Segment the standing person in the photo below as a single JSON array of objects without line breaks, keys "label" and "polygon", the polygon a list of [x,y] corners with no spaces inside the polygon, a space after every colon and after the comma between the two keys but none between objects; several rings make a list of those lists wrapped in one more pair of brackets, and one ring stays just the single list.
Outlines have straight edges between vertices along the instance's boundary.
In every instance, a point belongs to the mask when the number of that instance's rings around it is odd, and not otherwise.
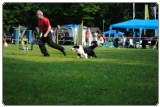
[{"label": "standing person", "polygon": [[105,44],[104,43],[104,39],[102,35],[100,34],[98,34],[98,39],[97,40],[98,46],[101,45]]},{"label": "standing person", "polygon": [[40,31],[40,34],[42,31],[42,36],[39,41],[39,47],[41,51],[44,56],[50,56],[45,46],[46,41],[50,47],[57,49],[63,53],[64,55],[65,56],[66,56],[66,52],[64,48],[61,46],[53,42],[52,37],[51,30],[50,32],[51,28],[50,21],[45,17],[43,16],[43,12],[40,10],[37,11],[38,23],[38,27]]},{"label": "standing person", "polygon": [[125,42],[126,40],[123,34],[122,37],[122,42],[123,42],[122,46],[125,47]]},{"label": "standing person", "polygon": [[98,33],[96,31],[93,36],[93,41],[97,41]]},{"label": "standing person", "polygon": [[119,46],[118,42],[119,40],[119,34],[118,30],[117,30],[114,36],[114,40],[113,43],[116,48],[120,47]]},{"label": "standing person", "polygon": [[61,37],[62,41],[63,39],[63,43],[62,43],[64,46],[65,42],[65,33],[63,29],[61,31],[61,35],[60,33]]},{"label": "standing person", "polygon": [[115,40],[117,38],[119,38],[119,31],[117,30],[114,36]]},{"label": "standing person", "polygon": [[90,41],[91,33],[90,28],[87,28],[85,35],[86,33],[86,45],[89,46],[90,45]]}]

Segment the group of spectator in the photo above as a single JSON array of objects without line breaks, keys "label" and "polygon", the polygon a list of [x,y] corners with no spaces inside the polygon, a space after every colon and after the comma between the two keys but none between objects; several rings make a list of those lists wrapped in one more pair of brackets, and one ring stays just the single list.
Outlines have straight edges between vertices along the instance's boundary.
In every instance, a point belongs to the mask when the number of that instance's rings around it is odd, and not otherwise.
[{"label": "group of spectator", "polygon": [[[92,33],[90,29],[91,28],[87,28],[84,34],[84,38],[82,40],[83,45],[86,46],[91,46],[92,42],[95,42],[96,41],[98,45],[103,45],[105,43],[104,39],[102,35],[102,32],[99,30],[95,31],[97,32]],[[66,39],[67,33],[64,32],[63,28],[61,28],[58,24],[56,34],[58,34],[58,40],[60,40],[60,41],[57,42],[60,43],[61,40],[61,42],[61,44],[65,44],[66,43]],[[52,28],[51,31],[53,35],[54,33],[53,29]],[[57,38],[54,38],[54,40],[55,42]]]},{"label": "group of spectator", "polygon": [[[97,42],[98,46],[106,44],[107,45],[113,46],[117,48],[121,47],[130,48],[128,47],[134,48],[132,47],[136,48],[139,45],[141,45],[142,48],[146,48],[146,45],[150,45],[151,46],[155,45],[157,38],[150,38],[150,36],[148,35],[143,35],[145,36],[140,39],[142,40],[139,40],[139,36],[138,33],[135,32],[131,33],[127,32],[126,31],[124,35],[119,35],[121,34],[117,31],[116,30],[116,34],[108,36],[108,37],[102,34],[103,33],[99,30],[93,33],[89,27],[85,30],[84,34],[84,38],[82,40],[83,47],[84,46],[91,46],[92,42]],[[60,27],[60,25],[57,26],[57,30],[56,33],[52,26],[51,31],[52,35],[56,35],[54,36],[53,37],[53,41],[56,42],[57,40],[57,34],[58,36],[58,44],[66,44],[71,42],[67,39],[71,39],[69,37],[69,33],[66,33],[64,29]],[[37,42],[38,39],[35,38],[38,36],[36,36],[33,31],[33,36],[32,40]],[[10,31],[10,35],[13,35],[13,28],[11,28]],[[135,33],[135,34],[134,38],[133,36],[130,36],[134,34]],[[7,43],[8,42],[8,38],[6,38]],[[6,37],[5,33],[3,36]],[[148,42],[149,40],[149,44]],[[157,46],[158,48],[158,45]]]},{"label": "group of spectator", "polygon": [[91,28],[87,28],[86,32],[85,33],[85,38],[86,46],[90,46],[92,43],[93,42],[97,42],[98,45],[103,45],[104,43],[104,39],[101,31],[99,30],[98,30],[92,34],[91,30],[89,29]]},{"label": "group of spectator", "polygon": [[117,30],[116,33],[113,38],[112,36],[111,38],[113,39],[108,41],[111,42],[113,42],[113,46],[117,48],[122,47],[129,48],[130,47],[134,47],[135,45],[136,44],[134,39],[129,38],[129,33],[127,32],[123,35],[119,35],[119,33]]},{"label": "group of spectator", "polygon": [[[136,47],[142,48],[146,48],[147,44],[151,49],[156,43],[157,38],[153,37],[155,38],[153,38],[149,36],[143,35],[145,36],[140,38],[142,39],[140,39],[138,34],[134,35],[136,36],[131,36],[129,32],[125,32],[125,34],[123,35],[119,35],[118,30],[115,35],[107,38],[107,40],[108,44],[112,45],[117,48],[121,47],[128,48],[138,48]],[[135,33],[134,31],[133,33]],[[158,45],[157,46],[158,48]]]}]

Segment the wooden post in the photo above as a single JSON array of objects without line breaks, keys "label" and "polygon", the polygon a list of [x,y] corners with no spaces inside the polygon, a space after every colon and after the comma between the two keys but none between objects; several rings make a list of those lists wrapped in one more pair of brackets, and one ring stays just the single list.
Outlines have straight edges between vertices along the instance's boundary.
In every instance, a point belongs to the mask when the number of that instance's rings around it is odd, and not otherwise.
[{"label": "wooden post", "polygon": [[78,35],[78,45],[82,45],[82,41],[83,33],[83,19],[82,22],[79,26]]},{"label": "wooden post", "polygon": [[80,44],[81,43],[82,46],[84,44],[82,44],[83,32],[83,21],[82,19],[82,24],[81,25],[82,29],[81,33],[82,32]]},{"label": "wooden post", "polygon": [[57,30],[56,41],[58,45],[58,28]]},{"label": "wooden post", "polygon": [[154,44],[153,49],[157,47],[156,46],[158,43],[158,37],[156,40],[155,46]]},{"label": "wooden post", "polygon": [[20,24],[18,27],[18,44],[17,49],[20,50],[20,42],[19,44],[20,40]]}]

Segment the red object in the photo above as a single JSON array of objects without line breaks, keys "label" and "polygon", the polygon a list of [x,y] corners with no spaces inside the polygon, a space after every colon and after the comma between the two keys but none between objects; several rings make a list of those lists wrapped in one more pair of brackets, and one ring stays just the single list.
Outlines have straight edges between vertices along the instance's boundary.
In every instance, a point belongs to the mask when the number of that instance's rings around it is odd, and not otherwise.
[{"label": "red object", "polygon": [[86,33],[86,38],[89,38],[91,33],[89,28],[88,30],[87,28]]},{"label": "red object", "polygon": [[49,26],[52,26],[50,24],[50,20],[49,22],[48,18],[44,17],[43,18],[38,20],[38,28],[39,28],[41,32],[47,31]]}]

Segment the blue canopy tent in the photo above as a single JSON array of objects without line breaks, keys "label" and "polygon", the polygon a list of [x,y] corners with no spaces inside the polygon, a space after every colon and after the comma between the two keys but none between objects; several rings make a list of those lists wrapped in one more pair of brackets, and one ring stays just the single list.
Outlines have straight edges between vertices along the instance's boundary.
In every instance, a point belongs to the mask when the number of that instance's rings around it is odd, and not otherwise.
[{"label": "blue canopy tent", "polygon": [[[69,24],[65,25],[62,25],[61,28],[63,29],[67,29],[69,34],[69,37],[73,37],[74,40],[72,41],[75,42],[75,40],[76,36],[77,38],[77,33],[76,33],[78,30],[78,26],[80,25],[74,24]],[[56,35],[57,28],[54,29],[54,34],[52,35]]]},{"label": "blue canopy tent", "polygon": [[110,32],[112,29],[113,28],[124,28],[128,30],[129,29],[139,29],[139,34],[141,38],[142,32],[142,30],[145,29],[154,29],[158,30],[158,20],[149,20],[137,19],[133,19],[131,20],[130,20],[122,22],[116,24],[112,24],[110,27]]},{"label": "blue canopy tent", "polygon": [[[130,20],[122,22],[115,24],[110,25],[110,30],[111,32],[112,28],[124,28],[128,30],[131,29],[139,29],[139,36],[140,36],[139,40],[141,40],[142,33],[143,29],[156,29],[154,30],[158,31],[158,20],[149,20],[137,19],[134,19]],[[158,36],[158,34],[155,34],[155,36]]]},{"label": "blue canopy tent", "polygon": [[66,24],[68,25],[64,25],[61,27],[73,28],[75,28],[79,26],[76,24]]},{"label": "blue canopy tent", "polygon": [[71,37],[74,37],[75,35],[75,30],[77,30],[78,26],[77,24],[67,24],[69,25],[64,25],[60,27],[63,28],[68,29],[69,33],[70,38]]},{"label": "blue canopy tent", "polygon": [[126,29],[128,28],[131,29],[129,28],[134,29],[141,29],[139,28],[146,29],[158,29],[158,20],[148,20],[136,19],[132,19],[134,20],[130,20],[122,22],[115,24],[113,24],[109,27],[114,28],[126,28]]},{"label": "blue canopy tent", "polygon": [[[115,35],[117,31],[118,30],[112,30],[108,31],[102,33],[105,35]],[[119,35],[124,35],[124,33],[119,31],[118,32]]]},{"label": "blue canopy tent", "polygon": [[[61,26],[62,29],[68,29],[69,35],[69,37],[73,37],[73,43],[76,44],[78,37],[78,33],[79,25],[77,24],[69,24]],[[88,27],[84,26],[83,26],[83,31]]]}]

